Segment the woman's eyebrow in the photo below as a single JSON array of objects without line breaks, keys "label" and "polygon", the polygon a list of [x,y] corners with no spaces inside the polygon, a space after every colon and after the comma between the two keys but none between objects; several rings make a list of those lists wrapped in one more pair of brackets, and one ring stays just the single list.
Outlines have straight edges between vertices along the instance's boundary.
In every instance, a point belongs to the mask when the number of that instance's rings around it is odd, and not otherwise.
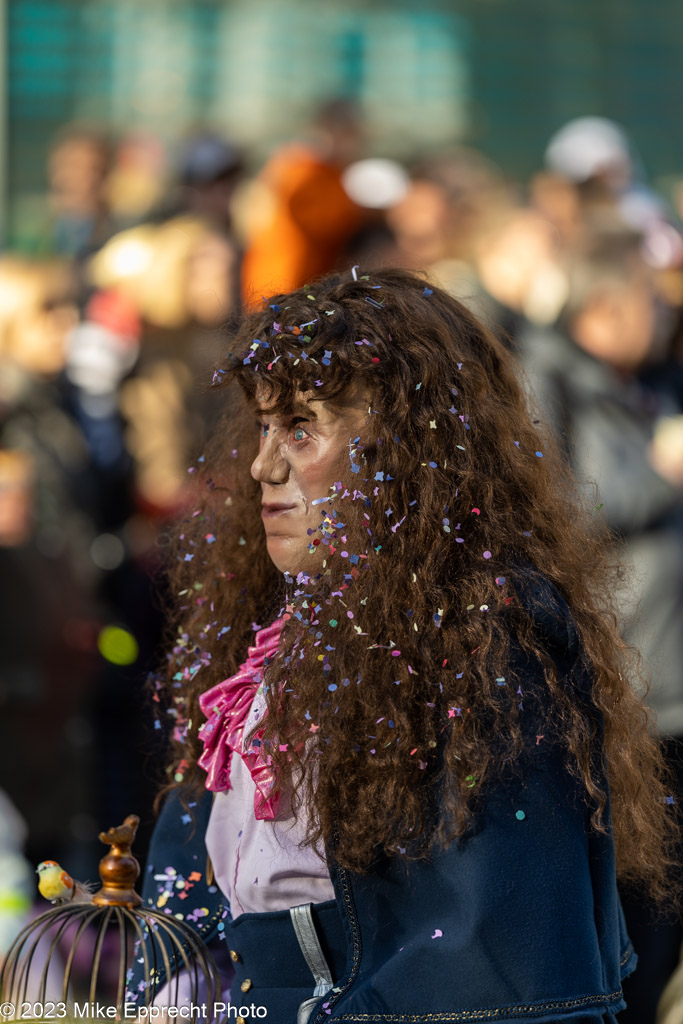
[{"label": "woman's eyebrow", "polygon": [[276,416],[302,416],[310,420],[316,420],[317,416],[311,407],[304,403],[297,402],[286,406],[273,406],[266,408],[255,407],[255,417],[260,420],[265,417]]},{"label": "woman's eyebrow", "polygon": [[295,402],[287,410],[290,415],[303,416],[310,420],[315,420],[318,418],[310,405],[300,402]]}]

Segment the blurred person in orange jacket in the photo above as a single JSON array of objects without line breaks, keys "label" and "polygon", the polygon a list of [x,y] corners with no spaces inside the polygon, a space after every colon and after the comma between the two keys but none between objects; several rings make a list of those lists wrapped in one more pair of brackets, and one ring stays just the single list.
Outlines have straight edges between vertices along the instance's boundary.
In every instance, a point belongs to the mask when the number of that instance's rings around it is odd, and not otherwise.
[{"label": "blurred person in orange jacket", "polygon": [[257,198],[253,205],[259,207],[258,222],[252,221],[242,272],[242,292],[245,303],[250,305],[265,295],[292,290],[334,268],[346,245],[361,225],[364,216],[362,210],[346,193],[341,180],[343,170],[362,154],[363,132],[358,112],[353,104],[345,100],[333,100],[322,107],[313,123],[311,138],[305,142],[293,142],[277,150],[267,163],[257,181]]}]

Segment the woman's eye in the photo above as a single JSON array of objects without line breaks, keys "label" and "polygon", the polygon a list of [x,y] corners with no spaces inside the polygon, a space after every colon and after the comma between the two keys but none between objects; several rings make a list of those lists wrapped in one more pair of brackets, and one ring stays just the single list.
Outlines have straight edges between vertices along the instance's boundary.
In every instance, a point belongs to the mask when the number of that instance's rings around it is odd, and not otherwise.
[{"label": "woman's eye", "polygon": [[269,424],[262,424],[261,427],[261,437],[264,438],[268,437],[269,431]]},{"label": "woman's eye", "polygon": [[305,439],[306,435],[305,431],[301,428],[296,428],[294,432],[294,439],[297,441],[301,441]]}]

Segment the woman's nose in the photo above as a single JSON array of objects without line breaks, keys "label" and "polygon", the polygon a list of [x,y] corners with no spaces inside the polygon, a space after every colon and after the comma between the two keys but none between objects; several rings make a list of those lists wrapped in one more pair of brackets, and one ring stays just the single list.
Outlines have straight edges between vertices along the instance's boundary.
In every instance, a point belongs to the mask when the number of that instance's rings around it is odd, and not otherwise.
[{"label": "woman's nose", "polygon": [[258,454],[251,465],[251,474],[253,479],[261,483],[280,484],[286,482],[289,472],[289,464],[282,454],[282,442],[276,437],[272,435],[264,440]]}]

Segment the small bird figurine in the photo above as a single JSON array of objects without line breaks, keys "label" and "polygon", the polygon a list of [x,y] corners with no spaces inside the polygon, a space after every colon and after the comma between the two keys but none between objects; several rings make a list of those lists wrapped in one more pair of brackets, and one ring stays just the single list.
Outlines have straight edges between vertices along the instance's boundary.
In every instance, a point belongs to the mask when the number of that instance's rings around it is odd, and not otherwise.
[{"label": "small bird figurine", "polygon": [[92,902],[92,895],[90,887],[86,884],[76,881],[56,862],[52,860],[47,860],[40,863],[36,869],[39,877],[38,887],[42,896],[56,904],[61,904],[69,902],[84,903]]},{"label": "small bird figurine", "polygon": [[99,834],[100,841],[113,847],[117,854],[129,856],[131,852],[130,847],[135,837],[140,820],[137,815],[130,815],[125,819],[123,824],[117,827],[112,827],[105,832],[104,831]]}]

